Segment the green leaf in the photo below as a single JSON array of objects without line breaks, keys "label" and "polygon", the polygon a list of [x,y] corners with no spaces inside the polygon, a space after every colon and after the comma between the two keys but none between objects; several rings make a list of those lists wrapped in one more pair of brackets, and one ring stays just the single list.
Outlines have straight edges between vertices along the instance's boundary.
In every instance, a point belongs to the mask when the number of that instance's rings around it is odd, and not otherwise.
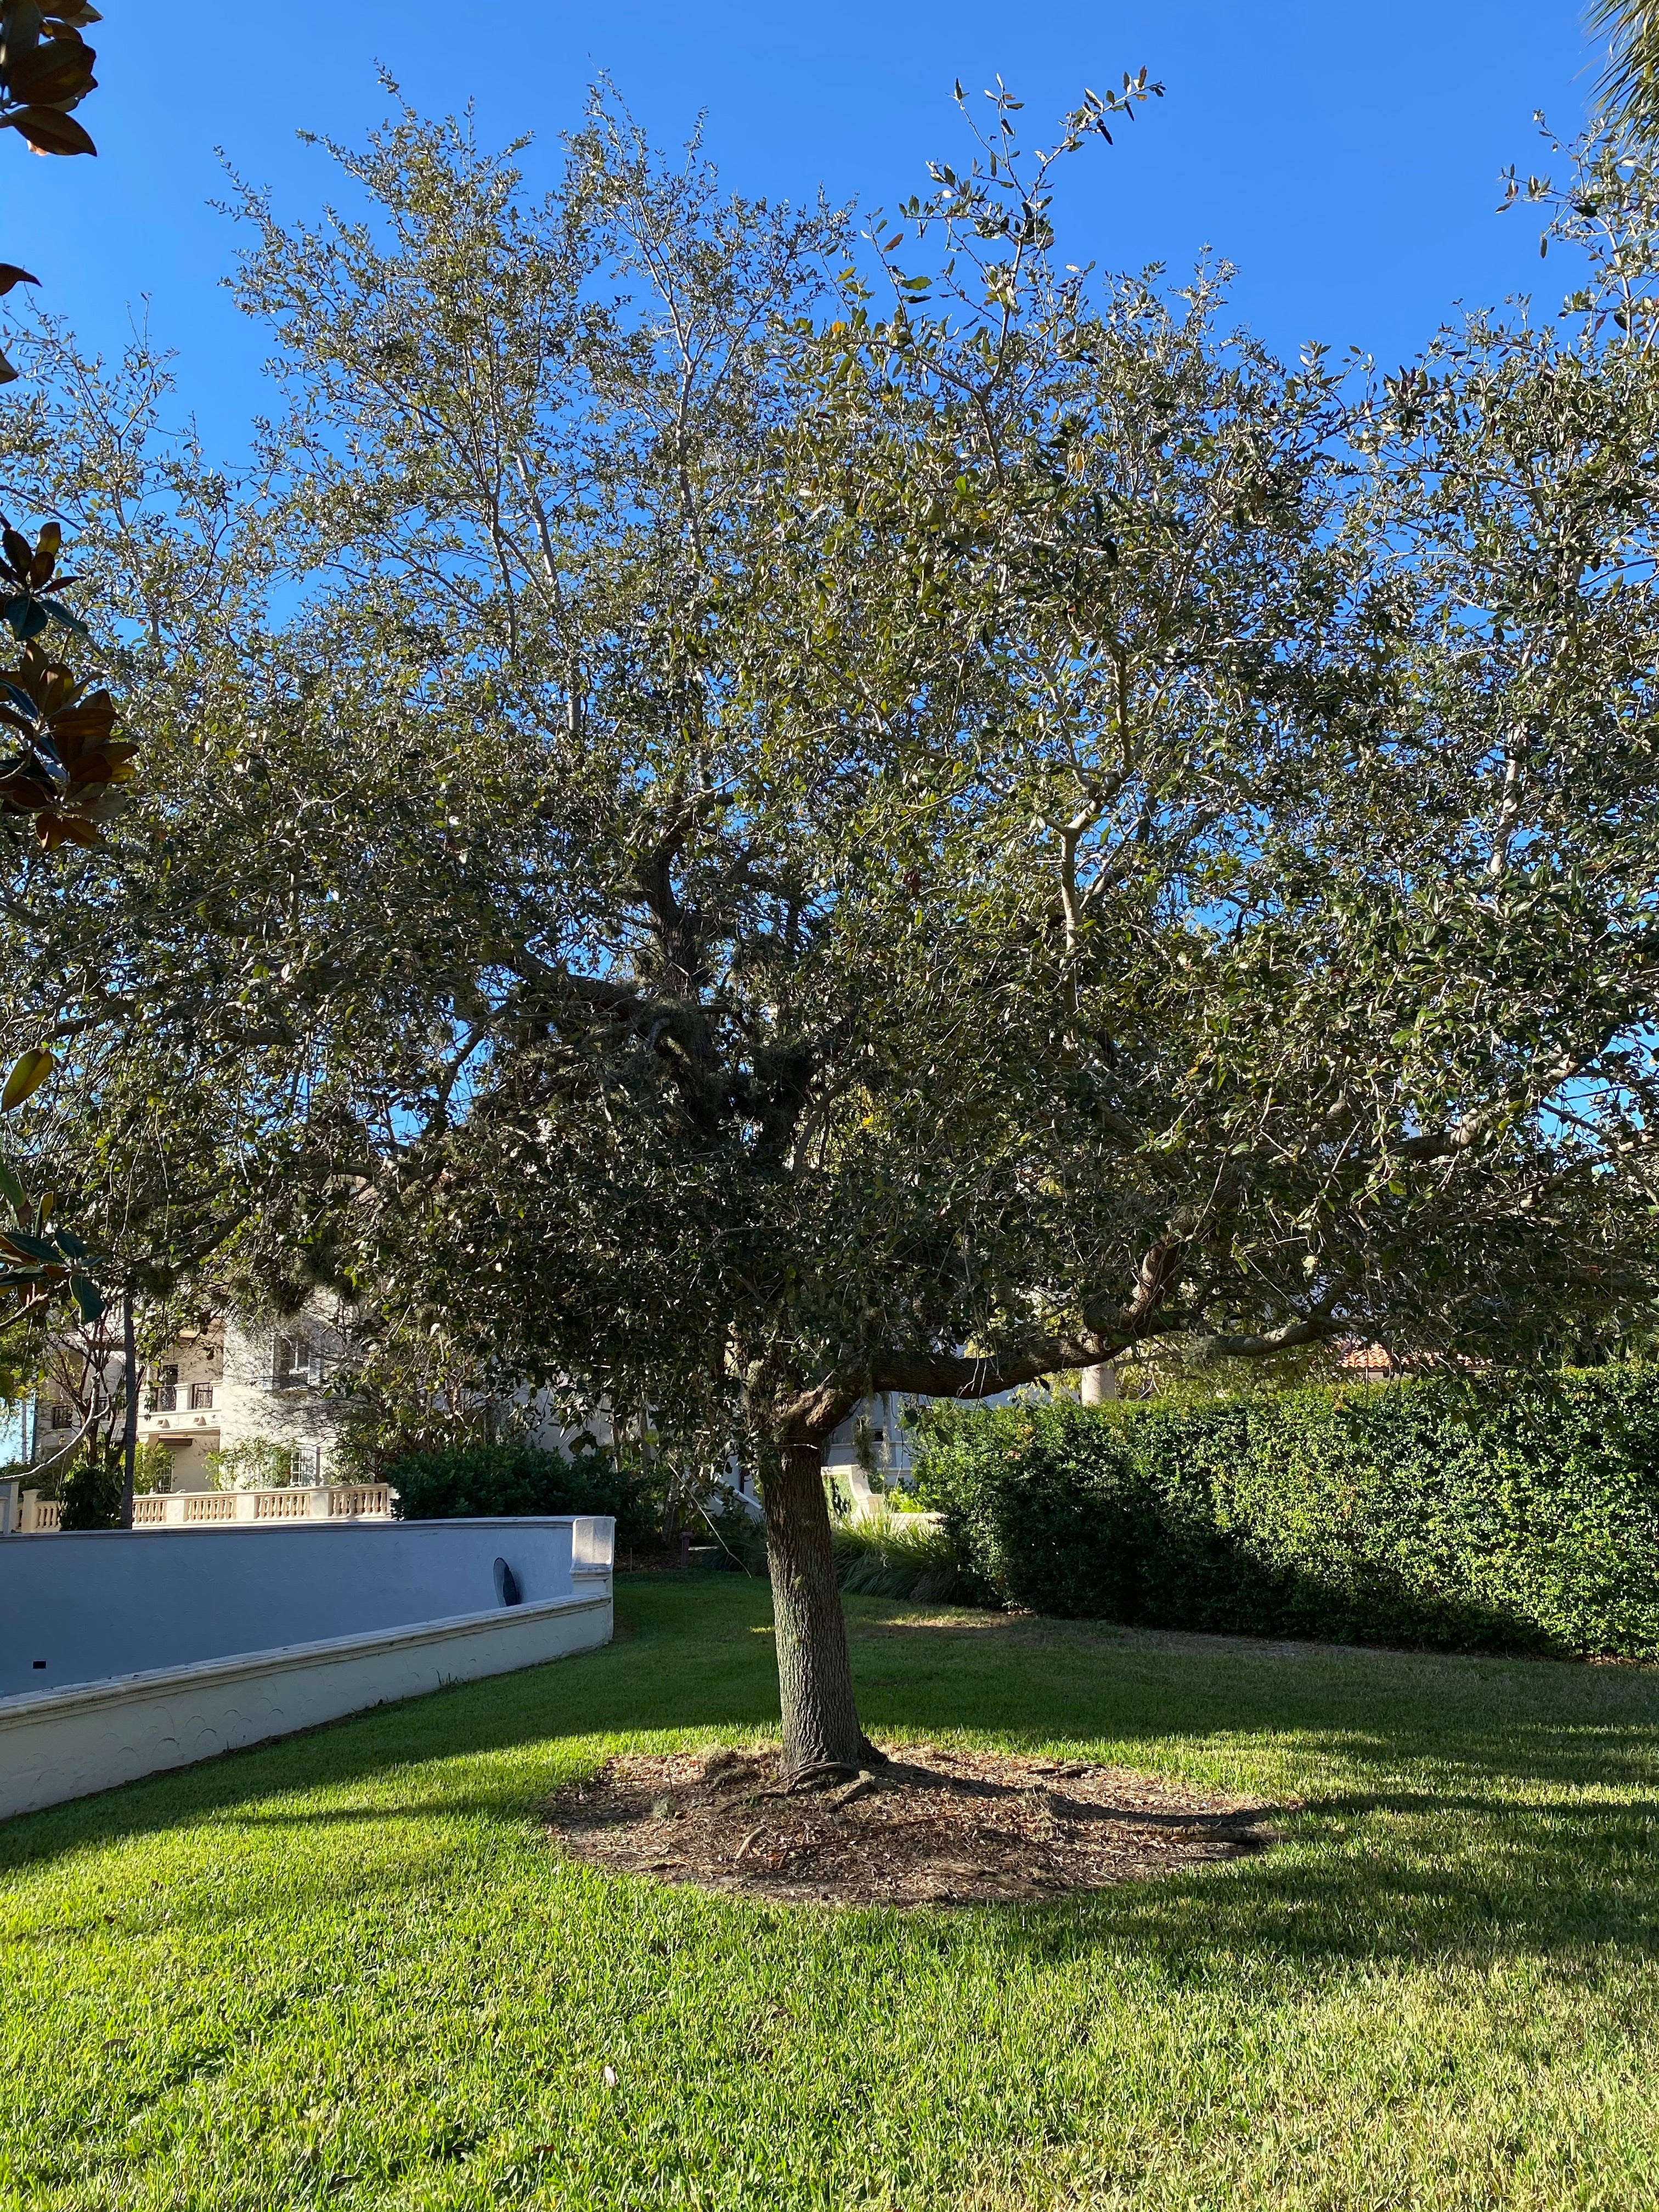
[{"label": "green leaf", "polygon": [[44,1048],[34,1048],[24,1053],[14,1065],[0,1093],[0,1113],[11,1111],[27,1099],[52,1071],[56,1064],[52,1054]]},{"label": "green leaf", "polygon": [[37,603],[44,608],[46,619],[84,639],[88,637],[90,634],[85,623],[65,608],[56,599],[46,599]]},{"label": "green leaf", "polygon": [[5,621],[20,641],[26,642],[36,636],[48,625],[47,604],[30,594],[21,594],[0,599],[0,620]]},{"label": "green leaf", "polygon": [[[76,103],[96,85],[92,71],[96,55],[79,39],[56,39],[40,45],[26,58],[9,64],[14,94],[41,107],[56,107],[60,111]],[[85,145],[55,145],[48,149],[58,152],[87,152],[94,150],[89,137]]]},{"label": "green leaf", "polygon": [[18,1229],[0,1231],[0,1245],[46,1266],[57,1265],[60,1255],[53,1241]]},{"label": "green leaf", "polygon": [[32,723],[38,716],[38,709],[33,698],[19,686],[3,676],[0,676],[0,697],[9,702],[20,714]]},{"label": "green leaf", "polygon": [[83,1322],[90,1323],[100,1318],[106,1310],[106,1302],[99,1288],[86,1277],[73,1273],[69,1279],[70,1290]]}]

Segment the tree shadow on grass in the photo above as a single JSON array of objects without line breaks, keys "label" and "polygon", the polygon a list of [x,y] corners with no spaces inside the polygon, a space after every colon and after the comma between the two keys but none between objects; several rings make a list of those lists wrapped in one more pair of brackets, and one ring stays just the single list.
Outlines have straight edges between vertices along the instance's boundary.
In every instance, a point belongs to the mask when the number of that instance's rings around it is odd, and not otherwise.
[{"label": "tree shadow on grass", "polygon": [[1362,1777],[1399,1777],[1413,1767],[1465,1782],[1488,1779],[1500,1794],[1505,1785],[1659,1787],[1659,1669],[1490,1656],[1471,1656],[1111,1629],[987,1614],[974,1621],[880,1620],[854,1638],[870,1655],[860,1672],[860,1707],[867,1727],[882,1732],[884,1699],[896,1688],[905,1726],[993,1728],[1025,1748],[1057,1737],[1124,1744],[1293,1739],[1307,1764]]},{"label": "tree shadow on grass", "polygon": [[[1333,1808],[1322,1803],[1306,1809],[1290,1847],[1169,1882],[1142,1883],[1066,1901],[1043,1914],[1004,1917],[993,1939],[1027,1962],[1058,1966],[1114,1946],[1157,1961],[1172,1985],[1229,1984],[1246,1959],[1267,1978],[1304,1983],[1343,1978],[1355,1969],[1490,1966],[1528,1958],[1547,1962],[1552,1984],[1628,1978],[1633,1962],[1659,1959],[1659,1854],[1653,1802],[1563,1814],[1561,1808],[1495,1815],[1489,1802],[1452,1811],[1437,1801],[1431,1816],[1334,1848],[1319,1848]],[[1389,1815],[1389,1800],[1347,1800],[1349,1808]]]},{"label": "tree shadow on grass", "polygon": [[[1233,1747],[1292,1744],[1312,1783],[1276,1820],[1281,1848],[1203,1872],[1084,1894],[1052,1904],[910,1915],[905,1943],[992,1945],[1031,1962],[1055,1962],[1127,1945],[1174,1981],[1234,1974],[1240,1956],[1304,1978],[1367,1964],[1548,1954],[1569,1975],[1598,1972],[1598,1955],[1659,1953],[1659,1679],[1649,1673],[1476,1659],[1106,1637],[1000,1621],[925,1626],[892,1605],[870,1601],[851,1609],[865,1723],[879,1739],[915,1741],[965,1728],[1024,1749],[1068,1744],[1156,1765],[1200,1749],[1211,1767]],[[683,1729],[732,1738],[776,1729],[776,1688],[763,1588],[682,1585],[617,1589],[625,1636],[605,1650],[436,1692],[0,1826],[0,1869],[26,1869],[72,1852],[208,1823],[265,1832],[371,1822],[521,1820],[551,1785],[605,1754],[606,1736],[645,1739]],[[752,1917],[779,1910],[708,1897],[707,1911]]]}]

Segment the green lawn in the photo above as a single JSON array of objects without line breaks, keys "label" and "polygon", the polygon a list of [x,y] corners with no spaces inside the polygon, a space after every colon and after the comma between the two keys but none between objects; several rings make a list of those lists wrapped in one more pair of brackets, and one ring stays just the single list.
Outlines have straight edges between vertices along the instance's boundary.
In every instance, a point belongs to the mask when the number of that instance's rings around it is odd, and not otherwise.
[{"label": "green lawn", "polygon": [[764,1730],[776,1711],[765,1590],[732,1577],[623,1581],[609,1650],[434,1698],[0,1828],[0,2205],[70,2208],[650,2206],[1636,2207],[1659,2204],[1659,1674],[1646,1671],[1407,1656],[1094,1631],[855,1601],[851,1607],[863,1713],[873,1733],[1062,1749],[1290,1802],[1279,1850],[1180,1879],[1043,1907],[918,1914],[747,1906],[558,1863],[532,1817],[538,1796],[610,1753]]}]

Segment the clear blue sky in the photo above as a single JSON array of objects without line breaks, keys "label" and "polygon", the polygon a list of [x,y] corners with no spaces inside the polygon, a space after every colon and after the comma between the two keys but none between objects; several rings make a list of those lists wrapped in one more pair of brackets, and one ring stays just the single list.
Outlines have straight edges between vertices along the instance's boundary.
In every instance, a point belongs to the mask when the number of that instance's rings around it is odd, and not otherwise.
[{"label": "clear blue sky", "polygon": [[1498,167],[1537,160],[1534,108],[1570,135],[1589,102],[1595,66],[1571,0],[1136,0],[1134,4],[993,6],[981,0],[856,9],[738,0],[526,0],[473,9],[416,0],[289,0],[278,10],[234,0],[103,0],[99,89],[81,111],[101,149],[98,161],[38,159],[0,140],[5,188],[0,253],[33,266],[46,301],[107,346],[147,293],[153,331],[179,350],[182,391],[215,444],[236,440],[258,399],[259,340],[216,285],[234,254],[234,229],[208,203],[222,187],[216,145],[290,211],[313,210],[331,187],[325,157],[295,143],[300,126],[351,137],[386,111],[375,66],[389,69],[416,106],[443,112],[476,99],[483,130],[494,138],[535,131],[549,169],[592,72],[607,68],[654,133],[677,142],[706,107],[708,147],[734,187],[799,198],[817,187],[893,200],[918,185],[927,155],[961,149],[951,80],[977,88],[1000,70],[1037,118],[1145,62],[1169,96],[1077,164],[1067,252],[1123,267],[1161,258],[1179,270],[1207,242],[1237,264],[1240,315],[1280,350],[1310,337],[1365,346],[1391,365],[1414,352],[1460,298],[1474,304],[1534,287],[1553,307],[1562,276],[1540,268],[1532,218],[1495,214]]}]

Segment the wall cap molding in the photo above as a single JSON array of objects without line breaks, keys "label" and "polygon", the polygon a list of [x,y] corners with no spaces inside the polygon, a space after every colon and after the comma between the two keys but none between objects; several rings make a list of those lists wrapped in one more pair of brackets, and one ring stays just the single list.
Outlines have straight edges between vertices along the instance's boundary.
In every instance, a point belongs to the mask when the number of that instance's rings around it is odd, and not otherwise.
[{"label": "wall cap molding", "polygon": [[[0,1698],[0,1732],[56,1717],[66,1719],[143,1697],[185,1693],[222,1683],[324,1666],[341,1661],[456,1640],[556,1616],[604,1610],[611,1602],[609,1590],[585,1593],[343,1637],[264,1649],[171,1668],[136,1672],[55,1689]],[[203,1531],[218,1543],[223,1537],[215,1532]],[[454,1527],[453,1522],[414,1525]],[[128,1532],[78,1532],[91,1534]]]}]

